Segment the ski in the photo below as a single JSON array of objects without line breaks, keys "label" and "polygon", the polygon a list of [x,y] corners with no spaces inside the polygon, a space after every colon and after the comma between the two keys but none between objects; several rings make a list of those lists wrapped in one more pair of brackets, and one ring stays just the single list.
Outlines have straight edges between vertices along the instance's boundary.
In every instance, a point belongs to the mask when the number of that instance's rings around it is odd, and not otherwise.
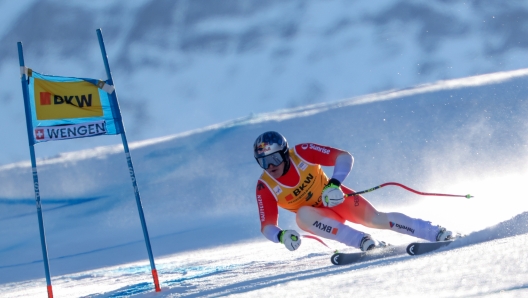
[{"label": "ski", "polygon": [[360,252],[344,253],[336,252],[331,257],[332,264],[337,265],[347,265],[389,257],[407,253],[410,255],[420,255],[433,251],[449,245],[455,240],[446,240],[448,241],[430,242],[417,242],[411,243],[405,246],[388,246],[384,248],[380,248],[366,252]]},{"label": "ski", "polygon": [[397,255],[404,254],[405,246],[389,246],[388,247],[375,249],[367,252],[362,252],[342,253],[336,252],[331,256],[331,260],[332,264],[337,265],[346,265],[353,264],[361,262],[374,260]]},{"label": "ski", "polygon": [[449,245],[453,242],[455,241],[453,240],[446,240],[448,241],[430,242],[419,242],[411,243],[408,245],[406,250],[409,255],[419,255],[427,253]]},{"label": "ski", "polygon": [[334,253],[331,258],[331,260],[332,264],[337,265],[345,265],[355,263],[357,262],[366,256],[366,252],[356,252],[354,253]]}]

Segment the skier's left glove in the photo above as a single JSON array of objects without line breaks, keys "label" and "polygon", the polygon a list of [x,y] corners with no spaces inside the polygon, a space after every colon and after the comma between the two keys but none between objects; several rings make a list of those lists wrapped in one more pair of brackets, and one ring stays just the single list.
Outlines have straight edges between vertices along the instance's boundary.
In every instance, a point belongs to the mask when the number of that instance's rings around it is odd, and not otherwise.
[{"label": "skier's left glove", "polygon": [[322,201],[324,206],[327,207],[333,207],[338,205],[344,202],[344,194],[340,188],[340,184],[342,184],[336,179],[332,178],[324,188],[322,194]]},{"label": "skier's left glove", "polygon": [[288,250],[293,251],[297,249],[301,244],[301,238],[299,234],[294,230],[283,230],[279,233],[278,237],[280,242],[284,244]]}]

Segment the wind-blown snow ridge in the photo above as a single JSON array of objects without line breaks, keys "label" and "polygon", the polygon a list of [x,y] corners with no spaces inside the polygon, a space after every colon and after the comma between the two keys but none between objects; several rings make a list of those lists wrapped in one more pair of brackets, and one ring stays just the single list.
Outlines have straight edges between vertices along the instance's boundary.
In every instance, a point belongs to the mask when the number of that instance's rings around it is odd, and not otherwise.
[{"label": "wind-blown snow ridge", "polygon": [[483,242],[501,239],[521,235],[528,234],[528,212],[524,212],[517,215],[511,219],[500,223],[482,230],[473,232],[466,236],[459,239],[453,243],[449,246],[445,248],[445,250],[452,249],[468,245],[481,243]]},{"label": "wind-blown snow ridge", "polygon": [[[188,137],[190,135],[242,125],[263,123],[269,121],[283,121],[300,117],[306,117],[341,107],[364,104],[407,97],[414,95],[433,92],[494,84],[503,82],[528,75],[528,68],[524,69],[488,74],[464,78],[441,81],[429,84],[425,84],[402,90],[392,90],[346,99],[331,103],[321,103],[288,109],[282,109],[274,112],[255,114],[189,131],[167,136],[132,142],[128,145],[130,149],[135,149],[180,138]],[[123,148],[121,144],[116,145],[102,146],[78,151],[61,153],[54,157],[37,160],[37,165],[47,165],[65,162],[72,162],[92,158],[100,158],[106,155],[122,152]],[[22,168],[31,167],[30,161],[24,161],[0,166],[0,171],[16,168]]]},{"label": "wind-blown snow ridge", "polygon": [[[498,3],[483,6],[478,2],[430,2],[389,0],[370,5],[346,1],[327,2],[298,0],[288,1],[234,1],[229,4],[216,6],[207,1],[90,1],[86,3],[27,0],[1,3],[1,21],[0,74],[4,82],[0,138],[8,141],[0,158],[1,165],[26,160],[27,153],[17,149],[26,146],[19,78],[13,71],[17,66],[15,42],[24,41],[27,62],[34,68],[50,73],[86,77],[104,77],[101,58],[94,32],[95,28],[102,28],[108,41],[107,49],[117,83],[130,139],[134,141],[186,131],[244,116],[254,112],[271,112],[276,109],[347,98],[384,90],[405,88],[422,83],[527,67],[523,58],[527,49],[522,28],[526,27],[526,3],[519,1],[505,5]],[[40,151],[51,157],[57,152],[91,148],[89,141],[48,145]],[[46,19],[52,13],[69,17]],[[272,103],[264,107],[258,105],[263,101]],[[46,29],[40,26],[45,19]]]}]

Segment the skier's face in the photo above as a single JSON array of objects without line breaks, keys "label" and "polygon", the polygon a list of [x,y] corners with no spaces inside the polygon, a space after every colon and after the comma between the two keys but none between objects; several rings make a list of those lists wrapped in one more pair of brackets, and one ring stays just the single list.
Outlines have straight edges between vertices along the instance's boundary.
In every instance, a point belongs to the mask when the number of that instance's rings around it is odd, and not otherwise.
[{"label": "skier's face", "polygon": [[266,170],[267,173],[272,177],[276,179],[282,176],[283,172],[284,172],[285,162],[283,162],[278,165],[279,166],[275,166],[272,164],[270,164]]}]

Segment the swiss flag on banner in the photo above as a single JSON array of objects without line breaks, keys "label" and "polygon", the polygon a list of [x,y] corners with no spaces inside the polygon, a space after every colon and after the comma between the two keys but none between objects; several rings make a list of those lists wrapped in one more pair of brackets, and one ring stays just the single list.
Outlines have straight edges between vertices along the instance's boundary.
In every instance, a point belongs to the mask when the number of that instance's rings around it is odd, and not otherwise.
[{"label": "swiss flag on banner", "polygon": [[41,140],[45,139],[45,136],[44,129],[35,129],[35,137],[37,140]]}]

